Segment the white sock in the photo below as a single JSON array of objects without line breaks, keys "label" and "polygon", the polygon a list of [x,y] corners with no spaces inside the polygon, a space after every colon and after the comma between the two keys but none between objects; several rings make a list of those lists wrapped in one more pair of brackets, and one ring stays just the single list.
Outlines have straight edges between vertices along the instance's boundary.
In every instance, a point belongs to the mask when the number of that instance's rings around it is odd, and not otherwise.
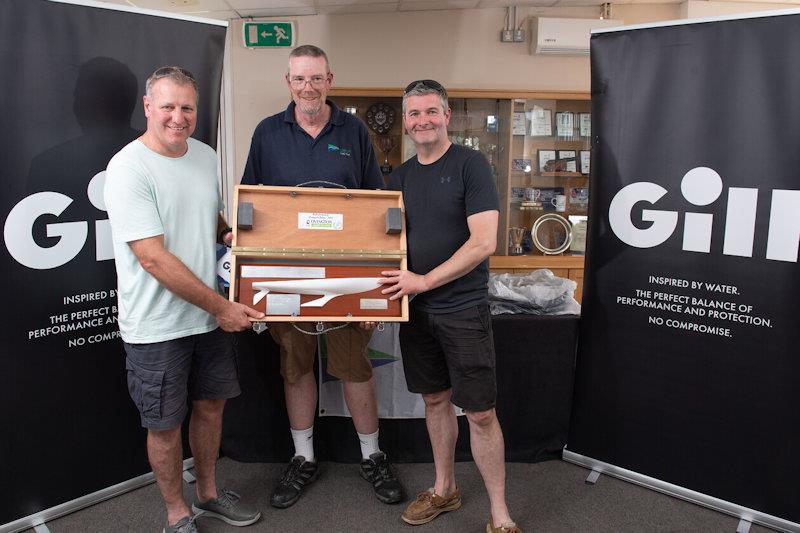
[{"label": "white sock", "polygon": [[291,429],[291,433],[295,448],[295,456],[303,456],[307,461],[312,462],[314,461],[313,435],[313,425],[306,429],[299,430]]},{"label": "white sock", "polygon": [[370,455],[381,451],[378,442],[379,430],[371,434],[365,434],[357,433],[359,440],[363,459],[369,459]]}]

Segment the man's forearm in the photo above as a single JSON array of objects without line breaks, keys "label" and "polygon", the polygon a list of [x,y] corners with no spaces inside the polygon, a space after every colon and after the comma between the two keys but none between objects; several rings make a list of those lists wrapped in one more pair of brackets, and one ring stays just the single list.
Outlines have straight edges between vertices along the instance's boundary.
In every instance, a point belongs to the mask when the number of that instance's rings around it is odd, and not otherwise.
[{"label": "man's forearm", "polygon": [[495,248],[488,243],[480,241],[477,239],[470,238],[447,260],[423,276],[427,290],[431,290],[443,285],[460,277],[471,271],[487,258],[494,252]]},{"label": "man's forearm", "polygon": [[145,259],[139,258],[144,269],[169,290],[187,301],[203,309],[213,315],[217,315],[227,301],[220,295],[206,285],[193,273],[174,255],[162,247],[160,250],[154,251]]}]

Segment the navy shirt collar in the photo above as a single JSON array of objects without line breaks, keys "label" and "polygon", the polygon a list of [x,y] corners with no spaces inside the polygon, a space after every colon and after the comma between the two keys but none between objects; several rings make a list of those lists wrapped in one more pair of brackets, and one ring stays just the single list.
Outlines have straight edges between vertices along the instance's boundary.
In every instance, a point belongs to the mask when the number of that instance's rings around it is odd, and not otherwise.
[{"label": "navy shirt collar", "polygon": [[[340,126],[344,124],[344,118],[343,113],[336,105],[333,101],[326,99],[326,103],[331,107],[331,114],[329,122],[333,125]],[[287,108],[284,115],[284,122],[296,123],[295,112],[296,103],[292,100]]]}]

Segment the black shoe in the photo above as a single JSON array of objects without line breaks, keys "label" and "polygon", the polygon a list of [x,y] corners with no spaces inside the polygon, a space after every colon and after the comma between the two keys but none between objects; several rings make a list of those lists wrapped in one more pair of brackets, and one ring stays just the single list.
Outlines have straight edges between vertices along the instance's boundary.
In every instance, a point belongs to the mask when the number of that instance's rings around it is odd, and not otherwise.
[{"label": "black shoe", "polygon": [[381,502],[389,504],[399,503],[405,499],[404,489],[397,478],[393,468],[389,462],[388,458],[384,452],[378,452],[370,455],[369,459],[362,459],[360,467],[360,473],[363,478],[372,484],[376,496]]},{"label": "black shoe", "polygon": [[270,500],[272,506],[278,508],[288,508],[298,501],[304,487],[312,482],[317,478],[318,472],[318,467],[316,462],[306,461],[303,456],[294,456],[291,461],[280,480],[276,486]]}]

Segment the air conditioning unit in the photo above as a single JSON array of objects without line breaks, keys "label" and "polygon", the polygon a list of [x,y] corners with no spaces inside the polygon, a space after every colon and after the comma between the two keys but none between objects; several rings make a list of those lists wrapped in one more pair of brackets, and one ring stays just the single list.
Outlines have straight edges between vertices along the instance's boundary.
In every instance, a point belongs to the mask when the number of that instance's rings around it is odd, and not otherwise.
[{"label": "air conditioning unit", "polygon": [[589,54],[591,30],[621,26],[625,23],[621,20],[605,19],[585,19],[534,17],[531,22],[531,54],[542,54],[583,55]]}]

